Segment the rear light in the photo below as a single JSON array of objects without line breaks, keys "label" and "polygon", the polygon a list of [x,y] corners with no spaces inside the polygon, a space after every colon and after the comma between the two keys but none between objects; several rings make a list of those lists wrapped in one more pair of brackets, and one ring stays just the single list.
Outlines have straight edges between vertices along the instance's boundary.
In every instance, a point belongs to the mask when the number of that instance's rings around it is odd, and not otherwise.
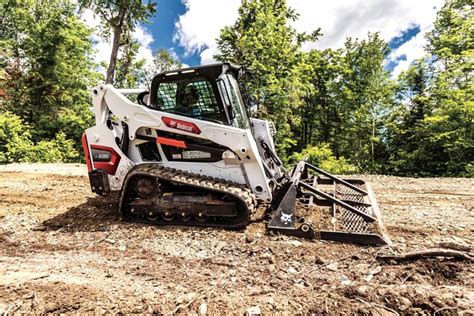
[{"label": "rear light", "polygon": [[104,146],[96,145],[91,145],[92,161],[94,169],[101,169],[105,171],[110,175],[115,175],[117,169],[121,158],[119,154],[112,148]]},{"label": "rear light", "polygon": [[199,134],[201,133],[200,129],[193,123],[181,120],[169,118],[170,117],[162,117],[162,120],[168,127],[188,132],[190,133]]},{"label": "rear light", "polygon": [[92,168],[89,149],[87,139],[85,132],[82,136],[82,145],[84,152],[84,158],[88,168],[88,172],[89,172],[93,169]]}]

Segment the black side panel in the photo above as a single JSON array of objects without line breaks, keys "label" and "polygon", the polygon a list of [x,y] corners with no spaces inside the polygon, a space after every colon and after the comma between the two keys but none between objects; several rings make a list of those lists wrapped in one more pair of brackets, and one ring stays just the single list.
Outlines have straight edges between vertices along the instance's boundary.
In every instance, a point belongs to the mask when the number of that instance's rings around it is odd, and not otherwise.
[{"label": "black side panel", "polygon": [[157,144],[154,142],[147,142],[137,145],[138,148],[142,159],[144,161],[160,161],[162,160],[158,150]]}]

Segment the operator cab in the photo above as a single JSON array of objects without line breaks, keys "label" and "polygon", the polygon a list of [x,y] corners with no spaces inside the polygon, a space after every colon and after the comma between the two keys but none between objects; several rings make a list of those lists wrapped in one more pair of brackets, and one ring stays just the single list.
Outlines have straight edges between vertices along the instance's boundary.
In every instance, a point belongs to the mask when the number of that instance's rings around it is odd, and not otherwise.
[{"label": "operator cab", "polygon": [[164,72],[157,75],[153,78],[151,86],[149,107],[156,110],[194,118],[244,129],[249,129],[249,120],[240,90],[238,81],[242,74],[241,68],[226,63],[182,69]]}]

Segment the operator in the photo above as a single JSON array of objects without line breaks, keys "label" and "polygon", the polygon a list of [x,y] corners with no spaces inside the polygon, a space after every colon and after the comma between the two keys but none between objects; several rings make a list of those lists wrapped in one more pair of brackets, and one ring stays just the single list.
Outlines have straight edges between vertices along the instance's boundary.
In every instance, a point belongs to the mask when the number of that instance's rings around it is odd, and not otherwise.
[{"label": "operator", "polygon": [[200,119],[201,117],[201,110],[197,103],[198,103],[199,97],[200,95],[198,90],[194,85],[190,84],[185,88],[185,92],[183,98],[183,103],[181,107],[177,108],[178,111],[186,114],[190,114],[193,118],[197,118]]}]

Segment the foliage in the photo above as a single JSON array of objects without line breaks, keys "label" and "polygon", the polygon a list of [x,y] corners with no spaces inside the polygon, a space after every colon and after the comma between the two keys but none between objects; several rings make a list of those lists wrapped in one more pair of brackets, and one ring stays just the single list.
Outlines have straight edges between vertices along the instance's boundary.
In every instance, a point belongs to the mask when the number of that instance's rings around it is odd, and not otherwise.
[{"label": "foliage", "polygon": [[350,156],[360,169],[372,172],[377,171],[385,158],[386,149],[381,141],[384,123],[393,103],[394,84],[389,77],[389,73],[384,68],[384,60],[389,52],[387,44],[376,34],[369,34],[367,40],[354,40],[348,39],[343,50],[344,62],[348,71],[341,79],[341,92],[340,97],[345,109],[349,109],[350,114],[345,116],[341,123],[342,127],[342,132],[340,144],[341,148],[337,149],[342,155]]},{"label": "foliage", "polygon": [[[112,48],[110,60],[107,70],[106,83],[114,84],[114,79],[119,50],[123,45],[127,51],[130,41],[131,35],[139,22],[146,22],[156,11],[156,3],[153,3],[149,0],[146,4],[140,0],[79,0],[79,4],[84,8],[90,8],[103,20],[102,34],[104,38],[109,39],[112,34]],[[124,73],[129,74],[126,70]]]},{"label": "foliage", "polygon": [[[340,89],[338,79],[343,73],[343,65],[341,51],[336,51],[328,49],[323,51],[315,50],[308,51],[304,56],[305,66],[301,74],[308,88],[306,94],[303,99],[303,105],[300,109],[301,125],[301,130],[299,136],[299,147],[303,148],[316,143],[321,142],[333,144],[337,140],[337,136],[340,131],[336,130],[340,127],[341,119],[339,116],[341,109],[341,102],[338,102],[336,95]],[[334,147],[332,151],[336,151]]]},{"label": "foliage", "polygon": [[305,65],[303,74],[309,86],[301,112],[302,127],[300,137],[300,146],[302,147],[321,142],[329,143],[336,156],[350,156],[361,170],[376,171],[384,157],[385,149],[382,140],[382,127],[393,102],[394,85],[390,79],[389,74],[384,68],[384,60],[388,52],[387,44],[376,34],[369,34],[367,40],[347,39],[344,47],[338,50],[310,51],[305,55]]},{"label": "foliage", "polygon": [[398,118],[392,119],[390,126],[391,135],[390,139],[391,155],[389,161],[389,172],[407,175],[418,175],[473,176],[474,146],[474,130],[473,73],[474,39],[472,26],[474,21],[468,2],[463,0],[449,0],[438,14],[434,30],[428,34],[428,46],[429,58],[415,63],[399,78],[402,104],[397,113]]},{"label": "foliage", "polygon": [[350,155],[361,169],[375,172],[386,151],[381,140],[381,127],[387,114],[387,108],[392,104],[394,84],[390,81],[389,74],[384,68],[384,59],[388,53],[387,44],[376,34],[369,34],[367,40],[348,39],[343,49],[318,51],[314,50],[304,54],[301,50],[301,42],[308,40],[316,40],[320,34],[319,29],[310,35],[297,33],[287,22],[297,20],[297,14],[286,6],[285,1],[262,0],[263,1],[244,1],[239,10],[240,16],[235,25],[223,29],[218,42],[220,52],[215,58],[243,65],[248,72],[243,79],[252,97],[257,116],[274,121],[278,131],[276,143],[280,154],[285,161],[289,153],[322,142],[328,143],[336,156]]},{"label": "foliage", "polygon": [[435,147],[440,159],[434,161],[439,167],[436,173],[446,175],[466,175],[473,176],[472,169],[472,164],[474,160],[474,83],[473,79],[474,59],[474,16],[472,12],[472,3],[465,0],[448,0],[437,16],[434,29],[428,36],[428,51],[432,54],[433,80],[430,90],[431,96],[431,111],[422,121],[420,132],[426,141],[426,146]]},{"label": "foliage", "polygon": [[95,84],[97,77],[94,68],[90,38],[91,32],[75,13],[75,4],[65,0],[46,1],[18,0],[2,1],[2,43],[3,51],[0,65],[4,73],[0,88],[5,95],[0,104],[1,112],[10,111],[17,115],[26,123],[25,127],[33,142],[38,143],[43,140],[56,139],[60,131],[73,142],[75,150],[80,150],[80,136],[85,128],[92,124],[92,114],[89,110],[89,88]]},{"label": "foliage", "polygon": [[114,86],[118,88],[135,88],[139,86],[142,82],[144,80],[143,75],[143,69],[145,65],[145,60],[143,59],[137,60],[137,55],[140,45],[137,41],[130,39],[128,43],[123,47],[122,56],[117,60],[115,82]]},{"label": "foliage", "polygon": [[223,29],[218,40],[220,52],[216,57],[220,60],[241,64],[249,71],[243,78],[252,97],[257,116],[274,121],[278,131],[276,143],[284,162],[290,153],[322,143],[328,144],[335,157],[349,157],[358,170],[366,172],[381,172],[405,175],[472,175],[474,139],[472,90],[473,36],[473,17],[467,0],[448,0],[438,15],[434,30],[428,34],[428,56],[416,62],[395,81],[384,67],[390,49],[377,33],[369,33],[366,39],[347,39],[342,49],[313,50],[303,53],[300,44],[307,39],[317,40],[318,30],[310,37],[305,34],[298,34],[287,23],[298,18],[294,11],[286,7],[285,1],[265,0],[249,0],[243,2],[239,11],[240,17],[234,25]]},{"label": "foliage", "polygon": [[298,34],[288,23],[297,19],[297,14],[286,6],[286,1],[263,0],[259,1],[243,1],[239,11],[239,17],[235,24],[223,29],[217,42],[220,52],[216,57],[218,60],[241,65],[247,70],[244,79],[248,92],[253,98],[253,105],[256,116],[274,121],[277,128],[277,149],[284,159],[295,143],[294,138],[294,132],[300,124],[299,118],[296,114],[301,104],[301,98],[304,92],[304,87],[299,75],[302,55],[300,48],[302,41],[315,38],[320,34],[316,31],[310,36],[303,34]]},{"label": "foliage", "polygon": [[34,145],[30,154],[29,162],[43,162],[48,163],[69,162],[73,162],[77,161],[80,155],[78,151],[74,149],[74,143],[70,140],[68,140],[63,132],[59,132],[55,137],[55,138],[49,141],[41,141]]},{"label": "foliage", "polygon": [[9,112],[0,114],[0,163],[4,163],[22,161],[25,157],[29,157],[31,149],[33,145],[29,131],[29,129],[25,129],[25,125],[18,116]]},{"label": "foliage", "polygon": [[428,90],[431,72],[425,59],[421,59],[414,62],[407,71],[401,73],[398,79],[397,97],[400,101],[400,103],[391,114],[387,122],[387,142],[390,149],[389,163],[387,171],[398,174],[410,173],[411,174],[422,175],[422,166],[428,153],[420,149],[421,135],[417,130],[420,126],[422,120],[429,110],[429,103],[430,99]]},{"label": "foliage", "polygon": [[177,69],[182,67],[182,63],[168,51],[164,49],[159,49],[154,52],[152,65],[145,69],[144,79],[146,86],[150,88],[152,79],[156,74],[173,69]]},{"label": "foliage", "polygon": [[22,121],[20,117],[10,112],[6,112],[0,115],[0,163],[21,162],[73,162],[78,160],[79,153],[74,147],[74,141],[66,139],[66,135],[62,132],[57,133],[54,139],[49,141],[45,140],[40,141],[36,144],[33,143],[29,131],[29,126]]},{"label": "foliage", "polygon": [[140,47],[138,42],[134,40],[130,40],[130,43],[123,47],[122,51],[122,55],[117,61],[115,82],[114,86],[120,88],[127,88],[146,87],[150,89],[152,80],[155,75],[161,72],[182,67],[182,63],[168,51],[163,49],[159,49],[154,52],[151,65],[147,65],[145,59],[137,59],[137,54]]},{"label": "foliage", "polygon": [[353,165],[352,165],[343,157],[336,158],[333,153],[328,143],[323,143],[318,146],[311,146],[306,148],[300,153],[295,153],[290,156],[290,162],[295,163],[305,158],[306,158],[309,163],[317,166],[331,173],[336,174],[348,174],[356,172],[357,168]]}]

